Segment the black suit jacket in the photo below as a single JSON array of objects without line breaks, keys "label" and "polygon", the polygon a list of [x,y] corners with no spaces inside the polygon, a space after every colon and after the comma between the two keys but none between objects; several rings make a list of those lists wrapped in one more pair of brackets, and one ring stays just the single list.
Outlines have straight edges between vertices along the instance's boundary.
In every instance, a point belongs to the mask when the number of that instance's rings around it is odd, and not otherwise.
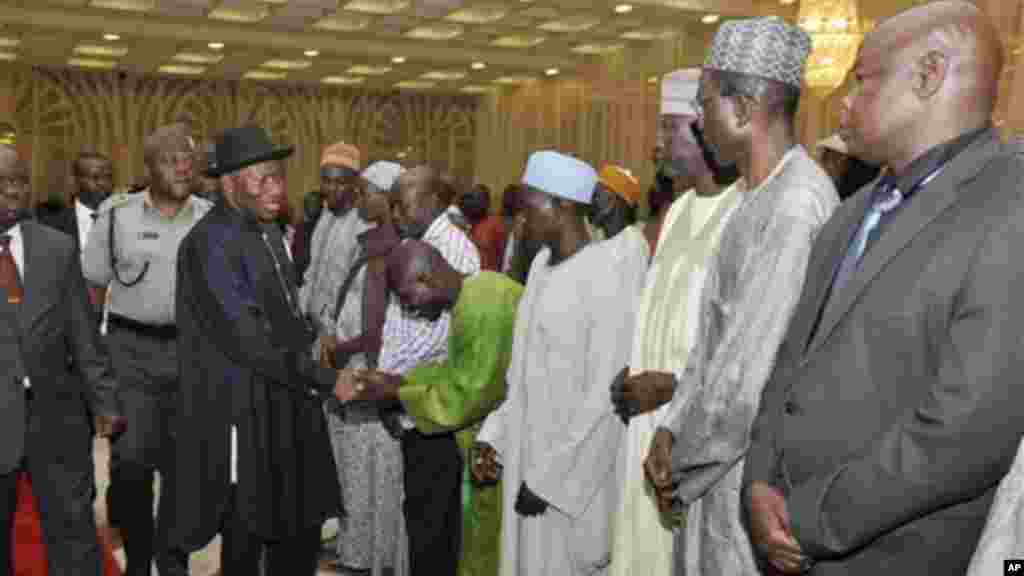
[{"label": "black suit jacket", "polygon": [[70,236],[73,241],[75,248],[80,251],[79,232],[76,210],[74,204],[68,207],[63,207],[57,208],[47,204],[42,204],[37,208],[36,217],[39,222],[47,226],[65,233]]},{"label": "black suit jacket", "polygon": [[818,236],[810,258],[804,290],[762,396],[746,462],[744,488],[755,480],[774,484],[785,492],[793,533],[805,552],[817,561],[813,576],[877,574],[963,576],[985,522],[996,485],[1009,469],[1023,432],[1024,375],[1024,259],[1019,252],[1024,244],[1024,160],[992,130],[975,140],[897,212],[841,291],[827,301],[828,287],[869,205],[871,189],[862,190],[839,208]]},{"label": "black suit jacket", "polygon": [[[71,240],[67,235],[31,221],[22,221],[21,227],[24,249],[23,277],[24,299],[20,305],[8,304],[6,297],[0,298],[0,405],[4,413],[0,421],[0,475],[15,470],[26,452],[65,463],[91,467],[91,422],[89,414],[116,416],[120,414],[110,363],[96,329],[96,318],[89,301],[78,255]],[[22,382],[26,376],[30,379],[34,397],[30,415],[26,415],[26,393]],[[69,357],[74,360],[70,363],[61,361]]]}]

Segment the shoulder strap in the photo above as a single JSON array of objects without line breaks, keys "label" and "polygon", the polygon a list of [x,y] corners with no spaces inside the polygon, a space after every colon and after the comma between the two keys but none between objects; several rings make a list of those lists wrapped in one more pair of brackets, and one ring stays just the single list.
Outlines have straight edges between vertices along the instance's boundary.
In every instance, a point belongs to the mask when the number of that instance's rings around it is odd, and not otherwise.
[{"label": "shoulder strap", "polygon": [[339,291],[335,306],[331,318],[336,323],[343,305],[352,286],[360,270],[366,266],[369,261],[369,256],[364,253],[355,260],[352,265],[348,274]]}]

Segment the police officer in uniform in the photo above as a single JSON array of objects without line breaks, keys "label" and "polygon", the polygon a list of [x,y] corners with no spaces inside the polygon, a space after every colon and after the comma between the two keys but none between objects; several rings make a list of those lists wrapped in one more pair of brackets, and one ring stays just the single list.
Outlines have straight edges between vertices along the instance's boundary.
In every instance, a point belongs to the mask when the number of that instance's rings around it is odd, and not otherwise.
[{"label": "police officer in uniform", "polygon": [[144,142],[144,154],[150,185],[140,192],[112,197],[100,206],[98,218],[91,231],[84,255],[84,274],[92,284],[109,287],[107,340],[114,369],[120,383],[125,413],[134,424],[112,444],[110,469],[111,485],[107,500],[112,523],[119,526],[127,559],[126,576],[150,576],[153,557],[162,576],[187,574],[187,555],[166,549],[166,523],[158,521],[173,509],[169,498],[161,497],[157,522],[153,519],[154,471],[161,470],[162,495],[172,493],[166,484],[173,476],[172,419],[179,382],[175,319],[176,258],[180,241],[211,207],[212,202],[193,196],[197,154],[187,124],[172,124],[157,129]]}]

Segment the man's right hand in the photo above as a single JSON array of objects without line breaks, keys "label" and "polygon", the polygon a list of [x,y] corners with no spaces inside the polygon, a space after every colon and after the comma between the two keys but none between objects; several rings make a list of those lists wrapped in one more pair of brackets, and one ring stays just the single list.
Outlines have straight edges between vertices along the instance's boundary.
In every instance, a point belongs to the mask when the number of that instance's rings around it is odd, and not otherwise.
[{"label": "man's right hand", "polygon": [[345,369],[337,371],[337,377],[334,392],[335,397],[343,404],[352,401],[357,394],[356,387],[356,379],[352,370]]},{"label": "man's right hand", "polygon": [[471,456],[472,458],[471,472],[474,480],[478,485],[485,485],[497,483],[500,479],[502,470],[502,466],[498,461],[496,450],[488,443],[478,442],[474,444]]},{"label": "man's right hand", "polygon": [[334,362],[336,352],[338,344],[337,338],[331,335],[324,335],[319,339],[320,353],[320,365],[326,368],[337,369]]},{"label": "man's right hand", "polygon": [[747,505],[749,510],[751,539],[754,545],[770,562],[773,567],[785,574],[798,574],[805,569],[806,559],[799,545],[792,534],[785,499],[779,490],[763,482],[755,482],[749,487]]}]

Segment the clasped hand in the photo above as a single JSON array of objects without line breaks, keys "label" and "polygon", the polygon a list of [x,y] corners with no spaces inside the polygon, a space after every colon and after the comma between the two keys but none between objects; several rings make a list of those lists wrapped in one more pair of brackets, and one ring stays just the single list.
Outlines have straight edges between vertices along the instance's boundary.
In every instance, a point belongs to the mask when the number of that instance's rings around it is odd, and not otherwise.
[{"label": "clasped hand", "polygon": [[663,514],[670,514],[676,500],[675,495],[677,484],[672,478],[671,459],[674,438],[671,432],[665,428],[658,427],[649,447],[648,455],[644,463],[644,469],[646,477],[656,493],[658,509]]},{"label": "clasped hand", "polygon": [[476,442],[471,449],[471,472],[474,482],[480,486],[493,485],[499,481],[502,473],[502,466],[498,461],[497,452],[491,445],[481,442]]},{"label": "clasped hand", "polygon": [[127,427],[127,419],[121,416],[96,416],[94,420],[95,431],[96,437],[114,439],[124,433]]},{"label": "clasped hand", "polygon": [[810,570],[811,562],[803,553],[792,532],[785,499],[782,493],[775,488],[762,482],[755,482],[750,485],[748,496],[748,507],[750,515],[750,535],[755,548],[769,561],[774,568],[785,574],[797,574]]},{"label": "clasped hand", "polygon": [[632,417],[653,411],[671,401],[675,386],[675,377],[669,373],[646,371],[630,376],[628,365],[614,379],[610,388],[612,403],[616,413],[626,426]]},{"label": "clasped hand", "polygon": [[535,493],[523,482],[520,487],[515,504],[515,511],[522,516],[529,517],[538,516],[544,514],[548,507],[548,503]]},{"label": "clasped hand", "polygon": [[341,403],[383,401],[396,399],[403,380],[400,376],[384,372],[363,370],[350,370],[346,369],[338,371],[335,389],[335,395]]}]

